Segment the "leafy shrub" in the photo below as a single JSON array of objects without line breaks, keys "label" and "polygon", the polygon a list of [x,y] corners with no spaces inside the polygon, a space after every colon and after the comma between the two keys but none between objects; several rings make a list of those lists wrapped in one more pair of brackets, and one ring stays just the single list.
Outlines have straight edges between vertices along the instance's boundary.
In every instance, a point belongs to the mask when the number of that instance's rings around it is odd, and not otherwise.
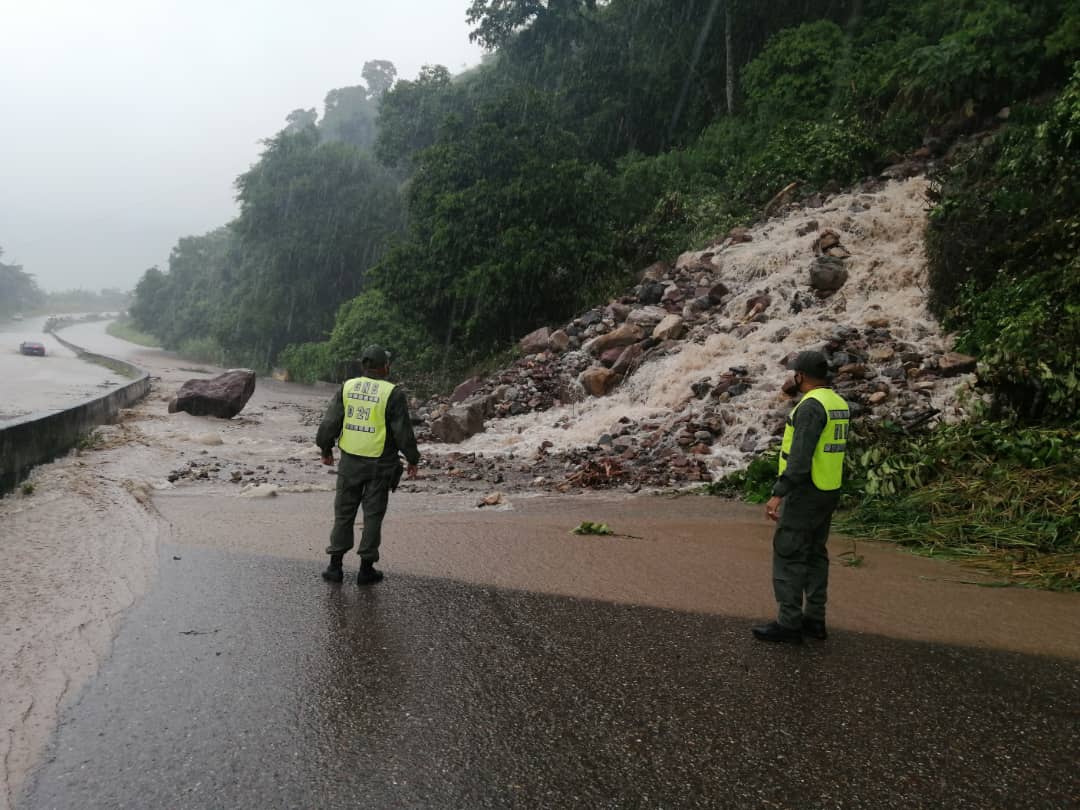
[{"label": "leafy shrub", "polygon": [[849,41],[839,26],[829,20],[819,20],[782,31],[770,39],[763,51],[745,67],[742,78],[749,108],[759,119],[771,120],[785,118],[811,118],[830,108],[838,97],[846,95],[845,83],[838,70],[849,49]]},{"label": "leafy shrub", "polygon": [[1072,483],[1080,457],[1080,433],[1073,429],[1020,428],[1008,423],[982,422],[948,426],[912,437],[888,425],[875,430],[863,424],[864,440],[848,453],[848,469],[854,505],[838,524],[841,529],[893,540],[936,553],[960,556],[1017,580],[1060,589],[1080,590],[1080,493]]},{"label": "leafy shrub", "polygon": [[777,479],[778,469],[778,451],[768,451],[753,458],[745,469],[732,472],[720,479],[704,486],[706,494],[731,497],[739,497],[751,503],[763,503],[769,499],[773,485]]},{"label": "leafy shrub", "polygon": [[1019,109],[1018,122],[997,137],[973,149],[953,169],[938,178],[937,199],[927,236],[932,305],[958,333],[959,347],[981,356],[980,377],[996,394],[996,413],[1010,413],[1024,419],[1069,423],[1080,416],[1080,198],[1080,66],[1066,89],[1047,109]]},{"label": "leafy shrub", "polygon": [[1016,100],[1031,90],[1039,76],[1044,51],[1035,22],[1029,12],[1006,0],[988,0],[966,14],[959,28],[945,35],[935,44],[920,48],[911,53],[904,66],[905,79],[902,84],[902,93],[908,103],[938,114],[954,111],[970,99],[976,103],[1002,104]]}]

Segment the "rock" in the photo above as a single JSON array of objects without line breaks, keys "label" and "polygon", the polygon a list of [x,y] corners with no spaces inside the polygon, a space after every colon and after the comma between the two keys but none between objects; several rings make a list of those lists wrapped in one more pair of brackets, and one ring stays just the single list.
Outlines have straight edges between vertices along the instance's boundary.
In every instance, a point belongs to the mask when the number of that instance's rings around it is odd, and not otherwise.
[{"label": "rock", "polygon": [[876,364],[881,364],[892,360],[895,356],[895,350],[889,346],[880,346],[869,349],[868,356],[870,362]]},{"label": "rock", "polygon": [[824,203],[824,197],[819,193],[812,194],[803,201],[803,204],[806,209],[817,209],[823,207]]},{"label": "rock", "polygon": [[594,355],[598,355],[611,348],[630,345],[639,341],[645,336],[641,328],[632,323],[624,323],[613,331],[596,337],[585,344],[584,348]]},{"label": "rock", "polygon": [[606,395],[618,382],[620,378],[618,374],[609,369],[599,366],[587,368],[579,377],[579,381],[588,394],[598,397]]},{"label": "rock", "polygon": [[767,294],[762,293],[753,296],[747,300],[745,307],[746,321],[754,317],[768,309],[772,302],[771,296]]},{"label": "rock", "polygon": [[216,377],[204,380],[196,379],[189,380],[183,384],[169,404],[169,413],[183,411],[198,416],[212,416],[225,419],[231,419],[243,409],[255,390],[256,376],[253,371],[245,369],[232,369]]},{"label": "rock", "polygon": [[755,429],[751,428],[744,437],[740,445],[740,452],[744,453],[752,453],[756,451],[758,440],[758,436]]},{"label": "rock", "polygon": [[939,359],[938,368],[939,374],[944,377],[950,377],[973,372],[977,369],[977,359],[974,357],[954,352],[949,352]]},{"label": "rock", "polygon": [[602,352],[599,358],[601,363],[608,368],[612,367],[619,359],[626,349],[626,347],[616,346]]},{"label": "rock", "polygon": [[678,303],[684,299],[686,294],[677,284],[671,284],[666,289],[661,299],[661,303],[670,304]]},{"label": "rock", "polygon": [[716,283],[709,288],[705,295],[714,304],[720,304],[725,296],[729,294],[729,289],[722,283]]},{"label": "rock", "polygon": [[887,392],[879,391],[872,394],[868,399],[868,403],[871,405],[877,405],[885,401],[889,396]]},{"label": "rock", "polygon": [[810,286],[817,291],[835,291],[841,288],[847,280],[848,272],[841,260],[826,256],[819,256],[813,260],[810,266]]},{"label": "rock", "polygon": [[193,441],[196,443],[207,446],[219,446],[224,444],[224,441],[218,433],[214,432],[215,433],[206,433],[193,437]]},{"label": "rock", "polygon": [[552,333],[549,341],[551,350],[560,353],[567,351],[570,345],[570,337],[565,330],[560,329]]},{"label": "rock", "polygon": [[658,282],[651,282],[642,285],[638,298],[641,303],[647,305],[654,305],[660,302],[666,290],[666,286]]},{"label": "rock", "polygon": [[863,364],[855,363],[847,363],[839,368],[837,372],[840,375],[846,375],[857,379],[861,379],[867,375],[867,368]]},{"label": "rock", "polygon": [[824,254],[827,250],[840,244],[840,239],[838,234],[834,231],[830,229],[826,229],[818,236],[813,245],[814,252],[819,255]]},{"label": "rock", "polygon": [[819,223],[815,220],[811,220],[796,229],[796,236],[803,237],[819,229]]},{"label": "rock", "polygon": [[627,322],[641,327],[650,329],[663,320],[668,315],[667,311],[659,307],[651,306],[647,306],[642,308],[634,310],[628,315]]},{"label": "rock", "polygon": [[477,504],[477,507],[496,506],[503,503],[503,498],[502,493],[496,491],[484,496]]},{"label": "rock", "polygon": [[925,171],[926,167],[922,161],[914,160],[907,160],[900,163],[894,164],[887,167],[880,172],[879,177],[883,179],[899,180],[903,180],[920,175]]},{"label": "rock", "polygon": [[709,379],[704,379],[691,384],[691,389],[695,397],[701,400],[709,393],[713,386]]},{"label": "rock", "polygon": [[658,281],[670,273],[672,269],[666,262],[660,261],[651,265],[642,272],[641,279],[642,282],[653,282]]},{"label": "rock", "polygon": [[616,323],[621,323],[625,321],[631,310],[630,306],[618,302],[614,302],[608,306],[606,311],[608,316]]},{"label": "rock", "polygon": [[678,315],[668,315],[655,327],[652,333],[653,337],[659,340],[677,340],[682,337],[685,330],[685,323],[683,318]]},{"label": "rock", "polygon": [[731,240],[733,244],[752,242],[753,238],[749,230],[744,227],[736,227],[729,232],[727,238]]},{"label": "rock", "polygon": [[446,443],[459,443],[484,430],[483,407],[481,403],[473,403],[452,408],[432,422],[430,426],[431,433],[437,438]]},{"label": "rock", "polygon": [[536,354],[546,351],[550,347],[551,333],[550,328],[542,327],[527,335],[519,341],[519,346],[523,354],[527,355]]},{"label": "rock", "polygon": [[693,251],[681,254],[676,261],[675,270],[694,269],[705,266],[711,268],[710,262],[715,252],[707,249],[706,251]]},{"label": "rock", "polygon": [[880,317],[875,318],[866,319],[866,326],[872,328],[883,329],[888,328],[891,324],[889,318]]},{"label": "rock", "polygon": [[241,491],[240,496],[246,498],[268,498],[277,497],[279,490],[278,486],[263,483],[261,484],[250,484],[244,487]]},{"label": "rock", "polygon": [[484,381],[479,377],[474,377],[463,382],[456,387],[451,395],[450,400],[451,403],[458,403],[466,399],[482,387]]},{"label": "rock", "polygon": [[839,259],[845,259],[850,258],[851,254],[847,249],[842,246],[834,246],[825,251],[825,255],[831,257]]},{"label": "rock", "polygon": [[612,371],[621,376],[627,376],[645,352],[642,343],[636,343],[625,348],[622,352],[619,357],[611,367]]}]

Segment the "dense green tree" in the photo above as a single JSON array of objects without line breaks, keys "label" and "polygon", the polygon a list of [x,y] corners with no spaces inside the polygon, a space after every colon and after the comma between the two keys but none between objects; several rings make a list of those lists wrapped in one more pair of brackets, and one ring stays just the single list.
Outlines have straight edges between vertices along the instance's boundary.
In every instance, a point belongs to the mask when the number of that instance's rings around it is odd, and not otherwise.
[{"label": "dense green tree", "polygon": [[317,130],[313,128],[294,134],[284,132],[267,142],[261,161],[237,180],[240,215],[231,227],[239,240],[239,255],[226,280],[226,317],[218,321],[214,333],[223,346],[259,366],[269,366],[284,345],[310,340],[328,333],[339,305],[361,291],[367,270],[382,257],[392,236],[401,228],[403,213],[395,181],[376,162],[354,146],[343,143],[321,143]]},{"label": "dense green tree", "polygon": [[[44,303],[45,297],[31,274],[25,272],[21,265],[11,265],[0,262],[0,316],[7,316],[35,308]],[[0,247],[0,258],[4,255]]]}]

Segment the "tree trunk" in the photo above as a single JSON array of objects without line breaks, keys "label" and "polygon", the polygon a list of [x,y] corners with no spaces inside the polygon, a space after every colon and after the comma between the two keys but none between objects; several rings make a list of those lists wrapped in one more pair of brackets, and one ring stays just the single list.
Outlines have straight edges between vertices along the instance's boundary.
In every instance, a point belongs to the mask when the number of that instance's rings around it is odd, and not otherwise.
[{"label": "tree trunk", "polygon": [[735,89],[734,60],[732,50],[732,29],[731,0],[727,0],[725,4],[725,70],[727,114],[732,116],[735,111]]}]

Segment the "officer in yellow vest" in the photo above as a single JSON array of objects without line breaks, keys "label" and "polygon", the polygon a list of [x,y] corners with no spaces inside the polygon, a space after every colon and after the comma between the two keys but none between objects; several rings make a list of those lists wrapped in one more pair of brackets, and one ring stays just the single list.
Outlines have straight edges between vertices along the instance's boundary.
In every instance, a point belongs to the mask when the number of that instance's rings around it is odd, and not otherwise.
[{"label": "officer in yellow vest", "polygon": [[363,529],[358,553],[361,559],[357,585],[374,584],[383,579],[383,573],[374,568],[381,542],[381,525],[387,509],[390,491],[396,487],[402,473],[399,453],[405,456],[409,478],[415,478],[420,458],[404,392],[387,380],[391,356],[381,346],[366,347],[360,358],[361,376],[346,381],[331,401],[319,428],[316,441],[326,465],[334,464],[333,447],[336,443],[341,451],[335,502],[335,520],[326,554],[330,555],[329,565],[322,575],[329,582],[342,582],[344,577],[342,566],[343,557],[354,545],[354,524],[359,508],[363,510]]},{"label": "officer in yellow vest", "polygon": [[803,396],[789,415],[781,447],[778,478],[766,507],[767,517],[777,522],[773,543],[773,580],[779,616],[776,621],[752,628],[754,637],[763,641],[802,643],[804,634],[823,641],[827,637],[825,617],[829,562],[826,547],[832,515],[839,501],[850,414],[848,404],[827,386],[829,371],[827,359],[820,351],[806,351],[798,354],[792,365],[797,386]]}]

